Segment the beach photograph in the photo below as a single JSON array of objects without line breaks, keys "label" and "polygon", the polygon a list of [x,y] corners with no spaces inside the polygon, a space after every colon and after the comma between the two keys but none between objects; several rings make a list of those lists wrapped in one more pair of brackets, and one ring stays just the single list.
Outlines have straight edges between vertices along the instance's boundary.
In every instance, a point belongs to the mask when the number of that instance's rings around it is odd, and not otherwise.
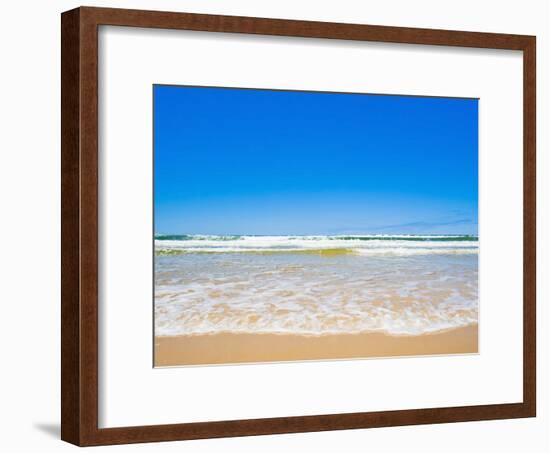
[{"label": "beach photograph", "polygon": [[479,319],[478,280],[479,239],[478,232],[478,99],[461,98],[191,86],[153,85],[154,180],[154,329],[154,367],[348,359],[370,359],[478,353]]}]

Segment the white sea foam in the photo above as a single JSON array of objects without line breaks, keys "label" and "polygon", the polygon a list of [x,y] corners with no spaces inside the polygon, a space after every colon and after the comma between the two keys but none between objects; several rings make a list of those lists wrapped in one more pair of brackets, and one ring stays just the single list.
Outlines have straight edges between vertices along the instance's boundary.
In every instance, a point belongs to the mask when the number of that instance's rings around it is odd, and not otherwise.
[{"label": "white sea foam", "polygon": [[[478,310],[477,273],[477,240],[452,241],[447,235],[439,242],[430,237],[425,241],[401,241],[392,235],[391,239],[362,240],[355,239],[316,237],[269,237],[224,238],[222,246],[210,237],[180,241],[158,240],[155,245],[166,251],[166,241],[171,243],[169,250],[184,251],[173,255],[158,255],[155,260],[155,335],[187,335],[226,332],[257,333],[290,333],[308,335],[378,331],[393,334],[413,335],[469,325],[477,322]],[[338,249],[352,250],[349,254],[321,255],[309,251]]]},{"label": "white sea foam", "polygon": [[363,255],[399,255],[428,254],[478,254],[478,243],[477,238],[467,236],[393,235],[317,236],[217,236],[195,235],[185,237],[185,239],[166,239],[160,238],[155,241],[156,250],[160,253],[214,253],[293,252],[304,251],[347,250]]}]

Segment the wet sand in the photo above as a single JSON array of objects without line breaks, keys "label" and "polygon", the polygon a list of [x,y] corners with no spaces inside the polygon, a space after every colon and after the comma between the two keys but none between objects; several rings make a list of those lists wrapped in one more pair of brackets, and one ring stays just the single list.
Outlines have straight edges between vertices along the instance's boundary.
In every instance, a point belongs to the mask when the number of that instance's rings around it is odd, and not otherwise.
[{"label": "wet sand", "polygon": [[421,355],[478,353],[478,328],[478,324],[436,333],[417,335],[389,335],[381,333],[331,334],[316,336],[310,336],[286,334],[252,334],[226,333],[182,336],[164,336],[155,338],[155,366],[173,366],[286,361],[322,360],[406,356]]}]

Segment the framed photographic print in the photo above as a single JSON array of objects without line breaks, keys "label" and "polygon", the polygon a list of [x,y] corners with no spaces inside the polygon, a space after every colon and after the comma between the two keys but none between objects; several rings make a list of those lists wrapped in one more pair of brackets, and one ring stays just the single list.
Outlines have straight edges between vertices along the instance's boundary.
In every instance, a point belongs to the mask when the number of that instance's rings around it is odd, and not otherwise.
[{"label": "framed photographic print", "polygon": [[154,85],[153,89],[154,117],[154,200],[155,268],[154,279],[155,366],[163,366],[464,353],[478,353],[478,240],[477,221],[478,175],[478,99]]},{"label": "framed photographic print", "polygon": [[83,7],[62,14],[62,439],[81,446],[528,417],[536,415],[535,172],[535,37],[528,36]]}]

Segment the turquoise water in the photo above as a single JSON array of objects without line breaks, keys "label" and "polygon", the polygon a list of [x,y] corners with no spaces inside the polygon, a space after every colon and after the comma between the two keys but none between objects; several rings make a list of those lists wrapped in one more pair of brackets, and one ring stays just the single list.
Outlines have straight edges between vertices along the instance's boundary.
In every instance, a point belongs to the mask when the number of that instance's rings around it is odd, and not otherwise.
[{"label": "turquoise water", "polygon": [[155,335],[184,335],[227,332],[258,333],[290,333],[308,335],[378,331],[393,334],[415,335],[474,324],[478,318],[478,237],[460,236],[363,235],[359,236],[240,236],[172,235],[155,238]]}]

